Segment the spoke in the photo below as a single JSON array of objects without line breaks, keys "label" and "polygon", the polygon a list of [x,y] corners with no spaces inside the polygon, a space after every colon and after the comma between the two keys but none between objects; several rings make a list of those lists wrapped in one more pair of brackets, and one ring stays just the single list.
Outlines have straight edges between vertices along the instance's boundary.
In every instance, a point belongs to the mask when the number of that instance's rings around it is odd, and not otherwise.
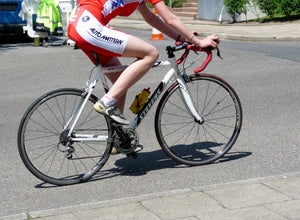
[{"label": "spoke", "polygon": [[[183,133],[182,131],[181,135],[176,135],[177,137],[178,138],[174,140],[173,143],[180,143],[180,140],[185,136],[187,132]],[[172,132],[172,133],[176,133],[174,132],[176,131]],[[184,141],[184,143],[185,143],[185,142]]]},{"label": "spoke", "polygon": [[[207,134],[212,138],[215,143],[219,143],[218,142],[213,136],[207,129],[205,126],[201,126],[203,127],[203,130],[205,130],[205,134]],[[206,141],[209,142],[207,137]],[[205,135],[206,137],[208,136],[206,135]]]},{"label": "spoke", "polygon": [[[53,165],[54,160],[57,153],[57,150],[53,150],[53,154],[54,152],[52,159],[52,161],[51,162],[48,170],[47,173],[49,173]],[[49,157],[50,159],[50,154]]]},{"label": "spoke", "polygon": [[[172,132],[166,133],[165,132],[164,137],[168,137],[169,135],[174,133],[179,130],[184,130],[184,128],[188,126],[188,125],[192,123],[190,122],[187,122],[183,123],[179,123],[183,125],[179,127],[174,130],[170,131]],[[164,124],[160,125],[163,127],[166,125]],[[170,125],[172,125],[171,123]]]},{"label": "spoke", "polygon": [[193,126],[185,133],[189,133],[188,134],[185,139],[183,143],[187,143],[189,137],[190,137],[195,126],[195,123],[193,123]]},{"label": "spoke", "polygon": [[89,118],[91,119],[88,119],[95,110],[93,109],[91,109],[89,113],[88,113],[84,119],[82,119],[82,122],[77,126],[79,127],[84,126],[82,125],[88,124],[93,121],[97,118],[101,116],[97,115],[94,115],[96,116]]},{"label": "spoke", "polygon": [[67,173],[69,177],[69,161],[66,159],[65,155],[63,158],[62,156],[62,163],[61,161],[60,166],[58,170],[57,171],[57,177],[60,177],[60,171],[62,170],[64,163],[64,161],[68,161],[65,163],[67,163],[68,169],[67,168],[68,172],[68,173]]},{"label": "spoke", "polygon": [[205,105],[204,105],[202,113],[203,113],[210,104],[215,96],[216,96],[217,93],[221,87],[216,88],[216,89],[209,99],[207,103],[206,104],[206,100],[208,97],[208,91],[210,87],[209,84],[210,86],[210,81],[208,86],[206,95],[205,100]]},{"label": "spoke", "polygon": [[46,135],[38,137],[26,138],[26,141],[31,141],[45,139],[49,139],[51,137],[57,137],[57,134],[52,135],[54,134],[50,135],[50,133],[48,136],[44,136]]},{"label": "spoke", "polygon": [[56,120],[58,124],[62,127],[63,126],[61,121],[59,120],[57,116],[53,111],[52,109],[47,102],[45,103],[49,110],[52,114],[53,116]]},{"label": "spoke", "polygon": [[[65,119],[63,111],[62,111],[59,103],[58,102],[57,97],[55,97],[56,104],[58,108],[58,109],[63,121],[61,124],[62,127],[61,127],[63,130],[63,126],[65,123]],[[66,102],[65,105],[66,107]],[[59,122],[60,124],[60,119]]]},{"label": "spoke", "polygon": [[[75,150],[74,155],[76,156],[77,160],[80,160],[78,161],[82,164],[86,171],[89,170],[86,166],[84,162],[82,161],[82,157],[81,157],[78,155],[77,154]],[[71,159],[74,164],[75,166],[75,160],[73,159]],[[78,174],[77,166],[76,169],[76,170]]]},{"label": "spoke", "polygon": [[[85,148],[81,146],[82,145],[78,143],[78,145],[87,156],[86,158],[88,158],[92,159],[95,164],[98,162],[94,160],[94,157],[96,156],[91,156],[85,149]],[[83,143],[91,149],[95,151],[94,148],[93,148],[88,145],[89,144]],[[80,157],[83,158],[85,157]]]},{"label": "spoke", "polygon": [[220,120],[227,118],[235,118],[235,116],[231,116],[227,117],[217,118],[214,119],[206,120],[205,123],[208,123],[221,126],[230,128],[234,128],[235,126],[235,124],[231,125],[227,125],[223,123],[224,124],[215,122],[213,121],[216,120],[222,119]]},{"label": "spoke", "polygon": [[52,132],[52,131],[49,132],[44,130],[40,130],[32,129],[28,128],[26,131],[26,132],[41,133],[41,135],[44,134],[52,134],[54,137],[54,135],[57,136],[57,134]]},{"label": "spoke", "polygon": [[182,108],[182,107],[176,104],[171,101],[170,100],[168,104],[172,105],[174,107],[179,110],[178,112],[182,113],[183,112],[188,114],[187,110],[185,109],[187,108]]},{"label": "spoke", "polygon": [[[49,131],[51,133],[56,135],[60,133],[53,127],[51,123],[42,116],[51,127],[54,131],[51,130],[40,123],[35,121],[36,120],[30,119],[30,122],[32,122],[37,125],[41,127],[41,128],[45,128],[44,129]],[[37,112],[39,113],[38,109]]]},{"label": "spoke", "polygon": [[[46,155],[45,159],[42,163],[42,164],[39,165],[39,168],[42,168],[46,161],[48,161],[48,160],[53,153],[55,153],[56,149],[56,148],[50,148],[46,151],[41,153],[37,156],[34,158],[32,159],[35,161],[37,160],[35,159],[42,158],[43,158],[42,155],[44,156]],[[49,153],[47,156],[46,153],[49,152]]]},{"label": "spoke", "polygon": [[[28,151],[29,153],[35,151],[45,149],[43,148],[48,149],[49,148],[50,149],[55,146],[56,149],[56,146],[52,144],[50,144],[48,145],[39,146],[34,148],[33,148]],[[46,151],[48,151],[47,149]]]},{"label": "spoke", "polygon": [[220,132],[211,126],[207,124],[205,125],[214,131],[222,136],[228,140],[229,140],[229,137],[228,137],[224,134]]},{"label": "spoke", "polygon": [[214,107],[207,113],[206,114],[205,116],[217,113],[229,108],[233,106],[235,105],[233,104],[228,104],[228,105],[221,108],[217,110],[214,109],[216,109],[220,106],[220,102],[221,104],[223,100],[219,101],[218,101]]}]

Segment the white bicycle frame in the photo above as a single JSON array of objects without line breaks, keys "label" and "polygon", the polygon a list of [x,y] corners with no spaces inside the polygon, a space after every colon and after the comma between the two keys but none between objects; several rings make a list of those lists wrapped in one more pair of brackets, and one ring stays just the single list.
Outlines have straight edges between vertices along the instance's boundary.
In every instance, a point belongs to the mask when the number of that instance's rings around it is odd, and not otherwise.
[{"label": "white bicycle frame", "polygon": [[[171,67],[164,77],[161,82],[147,102],[131,124],[129,128],[135,130],[155,102],[163,91],[166,86],[173,78],[179,83],[180,87],[181,94],[187,109],[197,122],[203,123],[203,120],[198,113],[194,105],[185,81],[184,76],[184,71],[180,71],[178,67],[177,62],[175,56],[166,61],[156,62],[152,68],[164,66],[171,65]],[[86,96],[82,104],[78,105],[79,109],[77,108],[63,129],[67,129],[75,116],[75,118],[69,130],[68,137],[70,137],[72,141],[110,141],[107,136],[79,134],[75,134],[71,135],[78,120],[98,81],[100,77],[104,88],[106,92],[110,89],[105,75],[122,71],[129,66],[128,65],[112,66],[104,67],[100,65],[97,65],[97,73],[92,81],[87,83],[85,90]],[[192,65],[195,61],[189,65]]]}]

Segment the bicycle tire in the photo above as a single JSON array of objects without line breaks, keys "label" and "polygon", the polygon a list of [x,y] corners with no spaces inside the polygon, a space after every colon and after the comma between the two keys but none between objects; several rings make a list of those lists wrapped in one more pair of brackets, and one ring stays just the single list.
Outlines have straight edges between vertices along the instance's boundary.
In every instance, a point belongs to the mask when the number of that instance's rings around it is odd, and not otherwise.
[{"label": "bicycle tire", "polygon": [[[109,158],[112,147],[111,142],[75,142],[71,144],[73,153],[66,151],[64,146],[62,136],[69,132],[62,133],[63,129],[79,102],[83,101],[85,96],[82,90],[69,88],[52,91],[38,98],[28,109],[21,120],[18,132],[18,150],[23,162],[29,171],[36,177],[45,182],[57,185],[68,185],[86,181],[101,169]],[[79,132],[84,134],[85,132],[108,135],[110,137],[112,134],[111,127],[108,119],[93,110],[93,104],[98,100],[95,96],[91,95],[74,129],[74,132]]]},{"label": "bicycle tire", "polygon": [[158,105],[155,116],[155,131],[157,139],[161,147],[166,154],[175,161],[186,165],[195,166],[208,164],[213,162],[225,155],[232,147],[238,138],[242,124],[242,108],[241,103],[237,94],[231,86],[227,82],[220,78],[212,75],[204,74],[190,75],[186,82],[191,94],[195,107],[199,114],[204,120],[203,124],[197,123],[191,115],[190,115],[180,94],[180,85],[176,82],[170,86],[163,96]]}]

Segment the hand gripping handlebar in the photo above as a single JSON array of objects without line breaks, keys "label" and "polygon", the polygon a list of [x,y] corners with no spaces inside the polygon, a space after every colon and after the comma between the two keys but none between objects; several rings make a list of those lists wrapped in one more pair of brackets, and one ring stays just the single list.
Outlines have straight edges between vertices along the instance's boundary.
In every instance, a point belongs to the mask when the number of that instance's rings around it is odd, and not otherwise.
[{"label": "hand gripping handlebar", "polygon": [[[205,69],[212,59],[212,48],[200,48],[195,46],[191,44],[186,43],[176,42],[176,46],[178,47],[183,46],[178,50],[183,49],[185,49],[185,51],[181,57],[177,60],[177,64],[179,64],[183,62],[186,58],[191,50],[196,52],[198,51],[202,52],[206,52],[207,56],[207,57],[203,63],[200,67],[195,69],[194,72],[197,73],[201,72]],[[219,48],[217,46],[217,56],[223,59],[221,56]]]}]

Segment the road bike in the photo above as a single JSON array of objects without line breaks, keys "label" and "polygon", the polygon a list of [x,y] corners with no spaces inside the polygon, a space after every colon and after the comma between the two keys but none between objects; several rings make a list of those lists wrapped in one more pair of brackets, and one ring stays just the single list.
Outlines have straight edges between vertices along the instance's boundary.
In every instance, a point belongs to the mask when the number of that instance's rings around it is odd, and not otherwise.
[{"label": "road bike", "polygon": [[[130,157],[136,158],[139,145],[139,138],[136,129],[145,117],[155,102],[162,95],[156,110],[154,124],[156,137],[163,151],[176,162],[190,166],[206,165],[213,162],[225,155],[232,147],[238,138],[242,124],[242,107],[238,95],[226,81],[214,75],[208,74],[200,74],[206,67],[212,59],[212,48],[201,49],[187,43],[167,47],[168,60],[155,63],[153,70],[162,66],[168,66],[169,69],[148,100],[138,113],[130,125],[126,127],[116,123],[107,116],[97,113],[93,108],[94,103],[99,99],[92,92],[100,79],[106,93],[110,88],[105,75],[124,70],[128,65],[102,67],[98,62],[95,67],[97,71],[91,71],[88,82],[84,89],[66,88],[59,89],[46,93],[33,102],[24,115],[20,123],[18,134],[18,149],[23,162],[30,172],[38,178],[45,182],[57,185],[67,185],[87,181],[103,167],[109,158],[113,147]],[[207,55],[202,65],[191,73],[191,66],[199,63],[201,54]],[[196,54],[190,63],[185,62],[191,51]],[[176,59],[175,51],[184,51],[180,58]],[[216,54],[221,58],[219,47]],[[95,53],[95,60],[98,60]]]}]

